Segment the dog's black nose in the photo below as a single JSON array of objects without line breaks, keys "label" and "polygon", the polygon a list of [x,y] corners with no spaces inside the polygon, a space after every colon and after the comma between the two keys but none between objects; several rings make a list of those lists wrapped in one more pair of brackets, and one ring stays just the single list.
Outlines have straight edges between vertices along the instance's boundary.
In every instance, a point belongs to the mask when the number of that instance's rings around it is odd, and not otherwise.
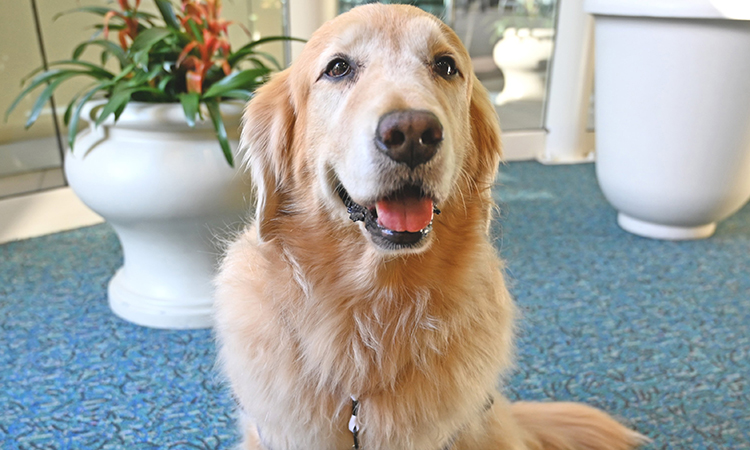
[{"label": "dog's black nose", "polygon": [[419,110],[398,110],[387,113],[381,117],[377,128],[375,141],[378,148],[395,161],[406,164],[412,169],[419,165],[427,162],[434,156],[443,137],[443,128],[438,118],[431,112]]}]

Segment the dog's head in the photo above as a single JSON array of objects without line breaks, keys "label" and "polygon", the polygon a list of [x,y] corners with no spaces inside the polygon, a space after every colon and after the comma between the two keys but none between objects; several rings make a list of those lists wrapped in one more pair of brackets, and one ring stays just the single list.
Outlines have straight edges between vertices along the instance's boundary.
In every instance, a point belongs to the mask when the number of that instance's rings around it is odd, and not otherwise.
[{"label": "dog's head", "polygon": [[473,73],[470,58],[457,36],[438,19],[414,7],[397,5],[368,5],[353,9],[322,26],[306,45],[297,62],[262,87],[247,108],[241,146],[257,187],[256,223],[261,241],[274,235],[274,220],[281,214],[292,214],[312,208],[323,212],[334,226],[358,226],[369,243],[382,251],[413,252],[425,249],[431,240],[432,220],[440,208],[458,207],[472,191],[486,200],[500,156],[499,130],[495,111]]}]

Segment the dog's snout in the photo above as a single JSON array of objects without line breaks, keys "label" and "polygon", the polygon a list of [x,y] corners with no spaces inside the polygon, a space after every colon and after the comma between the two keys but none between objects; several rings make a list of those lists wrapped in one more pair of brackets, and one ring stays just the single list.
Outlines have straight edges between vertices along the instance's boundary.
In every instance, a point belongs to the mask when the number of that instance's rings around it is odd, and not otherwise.
[{"label": "dog's snout", "polygon": [[443,128],[438,118],[432,112],[419,110],[398,110],[387,113],[381,117],[378,125],[375,140],[378,148],[395,161],[406,164],[412,169],[429,161],[435,154],[443,138]]}]

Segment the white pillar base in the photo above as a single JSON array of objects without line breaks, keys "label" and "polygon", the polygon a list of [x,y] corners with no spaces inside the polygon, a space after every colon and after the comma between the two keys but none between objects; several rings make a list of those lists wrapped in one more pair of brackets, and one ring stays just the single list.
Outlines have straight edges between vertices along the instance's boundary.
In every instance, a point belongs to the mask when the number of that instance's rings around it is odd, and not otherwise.
[{"label": "white pillar base", "polygon": [[644,237],[665,240],[687,240],[704,239],[713,235],[716,229],[716,222],[694,227],[687,227],[664,225],[643,221],[619,212],[617,220],[620,227],[626,231]]},{"label": "white pillar base", "polygon": [[121,318],[142,326],[163,329],[195,329],[208,328],[213,325],[212,306],[212,298],[182,298],[174,299],[156,298],[137,293],[127,285],[127,279],[121,267],[109,282],[108,291],[109,305],[113,312]]}]

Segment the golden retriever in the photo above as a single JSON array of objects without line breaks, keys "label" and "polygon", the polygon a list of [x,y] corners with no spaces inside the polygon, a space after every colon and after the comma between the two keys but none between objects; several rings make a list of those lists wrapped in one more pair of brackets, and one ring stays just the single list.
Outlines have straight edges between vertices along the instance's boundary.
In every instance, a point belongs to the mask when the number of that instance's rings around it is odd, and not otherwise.
[{"label": "golden retriever", "polygon": [[247,107],[241,145],[258,193],[254,222],[228,249],[217,279],[216,322],[221,364],[242,410],[243,448],[255,450],[449,450],[554,449],[631,449],[643,439],[600,411],[582,405],[559,403],[508,403],[496,386],[511,366],[514,307],[503,278],[503,267],[487,234],[494,206],[491,194],[501,150],[498,121],[486,92],[473,74],[469,56],[455,34],[439,20],[415,7],[372,4],[356,8],[321,27],[306,45],[297,62],[264,85]]}]

